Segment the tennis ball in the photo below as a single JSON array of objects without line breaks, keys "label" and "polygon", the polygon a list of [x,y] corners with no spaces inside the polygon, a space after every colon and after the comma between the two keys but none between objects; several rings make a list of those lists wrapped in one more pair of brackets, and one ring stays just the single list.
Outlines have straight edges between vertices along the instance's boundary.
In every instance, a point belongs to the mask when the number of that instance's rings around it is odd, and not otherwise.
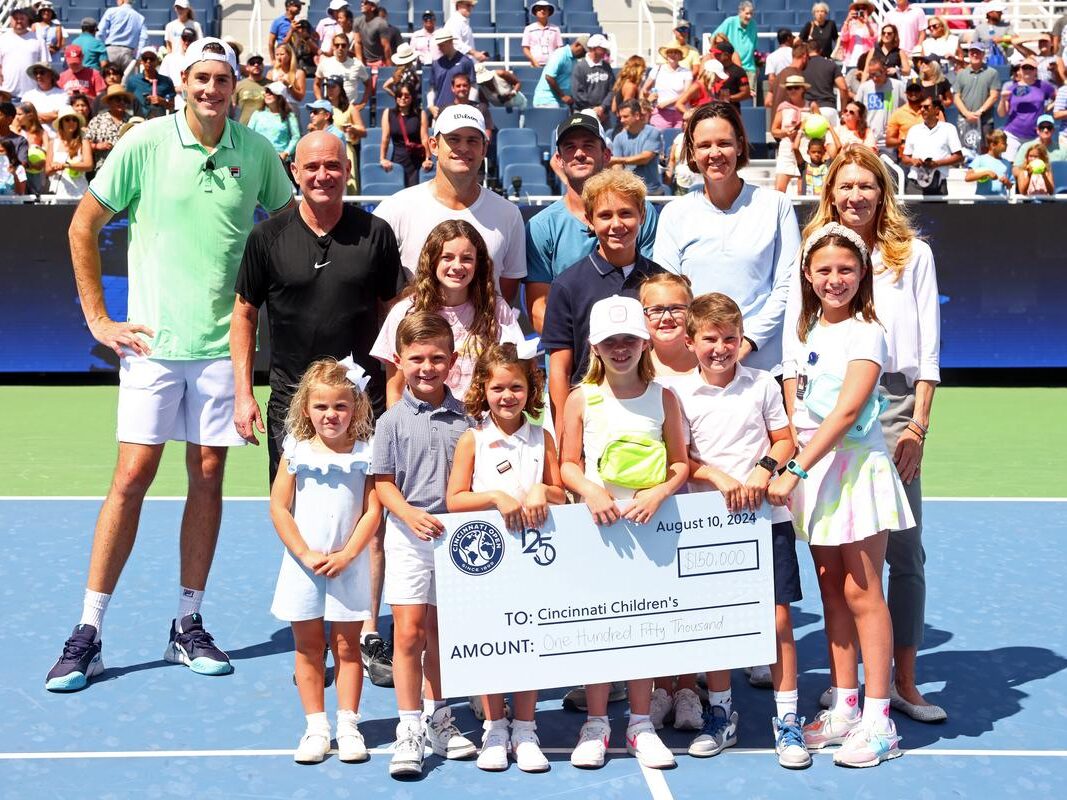
[{"label": "tennis ball", "polygon": [[44,167],[46,160],[46,154],[43,149],[36,147],[30,147],[27,158],[28,166],[34,169],[40,169]]},{"label": "tennis ball", "polygon": [[817,115],[813,114],[808,117],[804,124],[804,133],[810,139],[823,139],[826,135],[829,129],[829,121],[821,115]]},{"label": "tennis ball", "polygon": [[1037,175],[1045,173],[1046,169],[1046,165],[1043,160],[1034,158],[1028,162],[1028,168],[1031,174]]}]

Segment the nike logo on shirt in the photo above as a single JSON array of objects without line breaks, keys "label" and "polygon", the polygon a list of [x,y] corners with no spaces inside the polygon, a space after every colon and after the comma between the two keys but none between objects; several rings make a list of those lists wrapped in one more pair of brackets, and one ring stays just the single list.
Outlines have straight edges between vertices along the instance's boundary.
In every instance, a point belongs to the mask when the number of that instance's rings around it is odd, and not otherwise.
[{"label": "nike logo on shirt", "polygon": [[316,262],[313,267],[317,270],[322,268],[326,266],[331,263],[333,262],[330,261],[326,261],[328,262],[320,263]]}]

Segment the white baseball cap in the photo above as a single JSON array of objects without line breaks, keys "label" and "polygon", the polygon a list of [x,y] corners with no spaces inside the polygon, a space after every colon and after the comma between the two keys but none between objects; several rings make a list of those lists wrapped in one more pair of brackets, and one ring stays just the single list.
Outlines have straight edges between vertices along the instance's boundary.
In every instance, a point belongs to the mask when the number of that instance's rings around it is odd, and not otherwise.
[{"label": "white baseball cap", "polygon": [[264,89],[277,97],[286,97],[286,85],[280,81],[273,81],[264,86]]},{"label": "white baseball cap", "polygon": [[446,107],[439,115],[434,126],[434,136],[452,133],[463,128],[475,128],[485,137],[486,129],[483,115],[475,106],[458,104]]},{"label": "white baseball cap", "polygon": [[594,345],[602,342],[609,337],[619,335],[631,335],[646,340],[651,339],[645,324],[641,303],[635,298],[614,295],[608,298],[598,301],[591,308],[589,319],[589,342]]},{"label": "white baseball cap", "polygon": [[345,8],[349,6],[348,0],[331,0],[328,7],[328,11],[337,11],[341,9]]},{"label": "white baseball cap", "polygon": [[588,40],[585,45],[587,49],[592,49],[598,47],[610,50],[609,41],[603,34],[593,34]]},{"label": "white baseball cap", "polygon": [[[231,70],[235,76],[239,74],[238,62],[236,54],[232,47],[223,40],[213,37],[206,37],[197,40],[189,45],[185,52],[185,56],[182,68],[182,72],[188,71],[195,63],[202,61],[217,61],[228,64]],[[219,53],[203,49],[210,44],[214,44],[221,48],[223,52]]]},{"label": "white baseball cap", "polygon": [[177,7],[186,8],[190,8],[190,4],[189,0],[173,0],[172,5]]}]

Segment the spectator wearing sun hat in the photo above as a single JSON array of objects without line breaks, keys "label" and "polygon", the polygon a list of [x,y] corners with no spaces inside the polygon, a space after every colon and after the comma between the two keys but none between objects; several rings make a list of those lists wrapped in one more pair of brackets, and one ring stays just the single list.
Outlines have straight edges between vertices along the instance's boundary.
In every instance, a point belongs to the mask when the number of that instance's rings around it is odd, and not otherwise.
[{"label": "spectator wearing sun hat", "polygon": [[606,58],[609,50],[607,38],[600,34],[593,34],[586,43],[586,55],[576,62],[572,70],[571,84],[575,107],[580,110],[589,110],[596,114],[602,123],[607,122],[613,97],[614,73]]},{"label": "spectator wearing sun hat", "polygon": [[440,110],[453,103],[452,80],[456,74],[467,74],[473,84],[475,77],[475,62],[468,56],[458,51],[455,46],[453,33],[447,27],[435,31],[434,40],[441,52],[441,56],[431,65],[430,90],[433,94],[428,108],[435,118]]},{"label": "spectator wearing sun hat", "polygon": [[86,129],[86,137],[91,143],[96,169],[100,168],[119,139],[121,126],[129,119],[129,110],[135,101],[134,96],[120,82],[109,86],[99,99],[104,110],[95,114]]},{"label": "spectator wearing sun hat", "polygon": [[42,124],[49,127],[55,120],[59,112],[68,102],[66,93],[57,84],[59,73],[47,62],[42,62],[30,66],[25,72],[35,80],[36,85],[33,89],[26,91],[22,94],[22,102],[32,104],[35,108]]},{"label": "spectator wearing sun hat", "polygon": [[555,6],[548,0],[536,0],[529,8],[535,20],[524,28],[521,43],[524,55],[531,65],[538,68],[543,67],[553,52],[564,45],[559,27],[549,24],[549,20],[555,11]]},{"label": "spectator wearing sun hat", "polygon": [[84,52],[81,46],[72,44],[65,47],[64,56],[67,68],[59,74],[58,86],[69,96],[75,93],[84,94],[91,100],[105,90],[105,84],[102,77],[98,71],[84,64]]},{"label": "spectator wearing sun hat", "polygon": [[697,74],[701,61],[701,55],[698,49],[691,46],[689,42],[691,27],[687,20],[681,19],[676,23],[672,32],[672,40],[658,50],[657,63],[667,63],[664,54],[666,47],[677,47],[682,54],[679,63]]},{"label": "spectator wearing sun hat", "polygon": [[333,124],[333,106],[328,99],[319,99],[306,104],[310,117],[304,136],[316,131],[324,131],[335,136],[343,143],[347,143],[346,134]]},{"label": "spectator wearing sun hat", "polygon": [[1002,87],[998,107],[998,115],[1008,118],[1002,128],[1008,136],[1008,147],[1003,156],[1010,160],[1014,158],[1022,143],[1033,138],[1035,134],[1038,117],[1044,113],[1047,106],[1055,98],[1056,90],[1053,85],[1037,77],[1037,61],[1032,57],[1027,57],[1021,62],[1017,75],[1017,80],[1005,82]]}]

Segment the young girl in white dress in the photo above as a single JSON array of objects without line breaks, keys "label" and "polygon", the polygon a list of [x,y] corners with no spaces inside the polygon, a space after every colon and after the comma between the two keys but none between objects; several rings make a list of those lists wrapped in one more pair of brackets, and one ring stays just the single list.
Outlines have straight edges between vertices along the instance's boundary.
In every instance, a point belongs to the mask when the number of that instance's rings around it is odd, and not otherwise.
[{"label": "young girl in white dress", "polygon": [[[775,505],[790,505],[798,537],[809,541],[819,580],[834,677],[834,705],[803,730],[809,750],[841,743],[833,761],[842,766],[869,767],[900,755],[895,727],[888,715],[892,627],[882,588],[882,573],[889,532],[914,526],[910,508],[878,422],[882,407],[877,387],[887,355],[886,335],[874,312],[872,267],[868,249],[859,234],[836,222],[817,229],[806,242],[802,254],[801,312],[797,326],[797,340],[790,342],[783,362],[785,400],[802,449],[768,488],[768,500]],[[863,661],[866,690],[863,712],[859,711],[858,668],[849,648],[857,634]]]},{"label": "young girl in white dress", "polygon": [[286,547],[271,610],[276,617],[292,624],[296,653],[295,680],[307,720],[306,730],[293,757],[299,763],[321,763],[331,746],[331,728],[324,708],[326,625],[329,621],[329,644],[334,656],[338,705],[336,734],[339,759],[348,762],[367,760],[368,752],[358,726],[362,675],[360,636],[363,620],[369,619],[371,602],[368,545],[380,525],[382,511],[371,481],[365,480],[372,453],[373,412],[365,388],[370,378],[350,357],[340,362],[330,359],[315,361],[305,372],[291,404],[286,422],[287,432],[280,466],[271,492],[270,511],[276,531]]},{"label": "young girl in white dress", "polygon": [[[546,520],[548,504],[563,504],[568,502],[562,487],[554,440],[541,425],[532,422],[543,410],[544,379],[533,358],[520,358],[515,344],[492,344],[479,356],[465,401],[468,414],[481,421],[479,426],[464,433],[457,444],[447,490],[447,505],[450,512],[497,509],[511,532],[521,532],[526,528],[540,528]],[[486,771],[506,770],[510,754],[523,772],[542,772],[550,767],[540,749],[534,720],[537,692],[533,690],[514,693],[514,716],[510,736],[502,694],[484,696],[485,717],[483,741],[477,764]]]},{"label": "young girl in white dress", "polygon": [[[622,519],[642,526],[654,516],[661,503],[681,489],[689,475],[681,409],[674,392],[656,383],[642,307],[638,299],[616,295],[596,302],[590,311],[589,342],[591,346],[589,368],[581,384],[569,396],[565,404],[561,456],[561,476],[567,488],[581,496],[597,524],[608,526]],[[649,716],[653,679],[627,680],[631,714],[626,732],[627,749],[645,768],[670,768],[676,764],[673,755],[660,739]],[[607,709],[610,684],[586,685],[588,716],[570,760],[575,767],[598,768],[604,765],[610,731]],[[612,469],[607,451],[624,436],[631,441],[644,443],[648,456],[626,466],[618,459]],[[616,501],[629,501],[622,511]],[[661,447],[662,461],[653,455]]]}]

